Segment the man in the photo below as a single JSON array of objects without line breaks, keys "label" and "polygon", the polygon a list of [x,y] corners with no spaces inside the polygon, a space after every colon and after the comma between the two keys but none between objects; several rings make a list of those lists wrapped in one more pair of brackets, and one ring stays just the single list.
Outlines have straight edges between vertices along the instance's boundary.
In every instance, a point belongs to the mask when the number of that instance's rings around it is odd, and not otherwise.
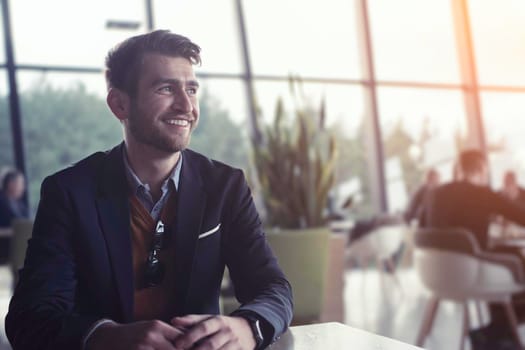
[{"label": "man", "polygon": [[2,185],[0,193],[0,227],[10,227],[12,220],[16,218],[27,218],[29,215],[28,209],[22,199],[26,189],[24,175],[17,170],[9,170],[4,176],[2,180]]},{"label": "man", "polygon": [[[0,228],[10,228],[14,219],[25,218],[29,217],[29,211],[23,199],[26,188],[24,175],[19,171],[14,169],[6,172],[3,177],[2,182],[2,186],[0,192]],[[4,264],[8,262],[11,237],[0,237],[0,263]]]},{"label": "man", "polygon": [[504,175],[503,187],[501,193],[505,196],[510,199],[518,202],[523,205],[525,204],[525,190],[519,186],[517,181],[515,171],[507,170]]},{"label": "man", "polygon": [[[490,220],[496,215],[501,215],[505,218],[521,225],[525,225],[525,208],[490,189],[487,165],[484,155],[480,151],[474,150],[467,150],[460,153],[455,169],[456,177],[455,181],[450,183],[439,186],[430,193],[427,204],[425,226],[430,227],[446,228],[453,227],[462,227],[473,233],[477,239],[482,249],[490,249],[488,231]],[[509,342],[512,338],[509,332],[510,327],[507,323],[505,313],[501,305],[490,304],[491,322],[487,327],[473,331],[471,335],[474,349],[479,348],[477,339],[487,339],[495,343],[485,344],[480,348],[498,349],[502,342]],[[523,309],[523,302],[525,295],[521,293],[513,296],[514,308],[519,318],[522,318],[525,313]],[[495,250],[503,253],[507,253],[515,255],[525,262],[525,258],[519,249],[508,247],[502,247]]]},{"label": "man", "polygon": [[423,227],[424,223],[424,214],[426,199],[431,190],[438,186],[440,181],[440,177],[438,172],[432,168],[427,171],[425,178],[425,181],[418,189],[413,196],[411,200],[405,213],[405,220],[408,224],[413,220],[418,220],[418,224]]},{"label": "man", "polygon": [[[107,102],[110,109],[123,126],[124,142],[107,153],[96,153],[73,166],[49,177],[43,181],[40,203],[25,263],[6,318],[6,331],[14,349],[252,349],[266,347],[285,330],[291,319],[291,289],[265,239],[259,218],[242,172],[207,158],[186,148],[199,119],[197,96],[198,85],[192,65],[200,63],[200,48],[186,38],[166,31],[155,31],[128,39],[111,51],[106,60]],[[220,286],[225,264],[228,266],[241,307],[228,316],[218,316]]]},{"label": "man", "polygon": [[426,205],[425,226],[432,227],[462,227],[471,231],[476,237],[482,249],[489,249],[488,230],[491,218],[498,214],[521,225],[525,225],[525,209],[490,189],[487,165],[484,155],[480,151],[474,150],[465,150],[459,155],[457,166],[457,180],[437,187],[430,194]]}]

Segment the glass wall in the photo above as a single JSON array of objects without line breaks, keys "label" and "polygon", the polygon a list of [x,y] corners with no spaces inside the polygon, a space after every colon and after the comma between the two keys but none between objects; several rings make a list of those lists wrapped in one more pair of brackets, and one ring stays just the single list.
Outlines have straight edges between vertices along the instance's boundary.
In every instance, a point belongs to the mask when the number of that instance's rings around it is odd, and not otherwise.
[{"label": "glass wall", "polygon": [[155,26],[160,29],[169,29],[174,32],[187,36],[201,47],[203,64],[201,69],[206,72],[235,73],[241,73],[243,69],[237,17],[235,7],[235,1],[227,0],[194,0],[188,1],[154,0]]},{"label": "glass wall", "polygon": [[369,0],[369,8],[376,73],[378,81],[411,81],[420,82],[459,83],[460,79],[451,7],[451,1],[387,0]]},{"label": "glass wall", "polygon": [[452,164],[457,153],[466,137],[466,126],[462,94],[460,90],[397,88],[379,88],[378,94],[383,142],[385,153],[385,166],[389,207],[391,211],[403,211],[410,197],[422,182],[423,176],[426,170],[434,168],[440,173],[442,181],[450,181],[452,177]]},{"label": "glass wall", "polygon": [[476,1],[470,0],[469,5],[472,31],[479,81],[482,86],[490,85],[509,86],[525,86],[525,34],[523,28],[523,21],[525,17],[525,2],[513,0],[487,1]]},{"label": "glass wall", "polygon": [[[373,117],[369,89],[377,89],[377,106],[381,138],[384,149],[385,187],[391,211],[401,210],[418,184],[425,169],[436,166],[445,181],[451,177],[450,165],[458,149],[474,130],[477,116],[468,116],[463,93],[465,84],[459,61],[451,1],[387,0],[306,2],[298,0],[242,1],[257,108],[263,123],[272,124],[277,98],[282,97],[289,111],[293,106],[288,79],[292,76],[303,79],[302,88],[311,106],[319,106],[324,99],[328,126],[339,136],[340,150],[335,197],[342,198],[350,194],[356,198],[358,215],[371,215],[379,211],[371,195],[374,156],[364,145],[374,137],[362,121]],[[65,0],[35,1],[10,1],[13,38],[20,91],[28,173],[31,183],[31,201],[37,201],[37,189],[43,176],[97,149],[110,147],[121,139],[120,127],[104,105],[105,85],[101,74],[59,73],[53,69],[58,66],[102,69],[107,50],[122,39],[145,31],[145,0],[95,0],[85,4]],[[184,1],[154,0],[154,27],[168,29],[188,36],[202,47],[203,66],[197,68],[203,87],[201,94],[202,121],[192,140],[192,148],[249,171],[251,125],[244,76],[245,71],[237,4],[235,0],[202,0]],[[474,54],[481,92],[481,112],[489,148],[494,185],[498,184],[502,171],[514,167],[525,182],[521,139],[516,127],[525,112],[520,103],[525,94],[525,50],[522,23],[525,7],[520,1],[506,0],[497,3],[467,1],[474,45]],[[2,163],[13,164],[12,145],[8,114],[5,70],[0,70],[0,100]],[[364,3],[368,6],[375,81],[365,79],[362,49],[358,39],[364,28],[357,9]],[[56,141],[41,131],[56,124],[56,128],[73,135]],[[137,23],[136,28],[121,30],[107,28],[109,20]],[[94,105],[89,111],[68,102],[75,97]],[[0,63],[4,62],[3,45],[0,45]],[[46,95],[53,103],[40,102]],[[97,135],[96,140],[90,140],[88,135]]]},{"label": "glass wall", "polygon": [[[6,61],[5,48],[4,38],[5,36],[4,34],[3,17],[0,17],[0,64],[4,65]],[[1,3],[0,4],[0,11],[4,11],[3,10],[3,7]]]},{"label": "glass wall", "polygon": [[514,170],[518,176],[519,182],[525,186],[525,142],[523,138],[522,127],[525,120],[525,34],[523,30],[523,19],[525,15],[525,3],[521,1],[505,0],[496,2],[476,1],[469,1],[469,6],[477,67],[481,93],[480,97],[486,138],[490,153],[491,177],[493,188],[501,188],[503,175],[506,170]]},{"label": "glass wall", "polygon": [[[85,1],[52,0],[46,1],[20,0],[10,2],[11,23],[16,59],[18,64],[101,67],[108,49],[118,42],[134,34],[138,34],[144,30],[144,2],[140,0],[95,0]],[[105,27],[108,20],[123,20],[143,23],[136,31],[130,30],[111,30]]]},{"label": "glass wall", "polygon": [[15,164],[14,157],[14,151],[10,119],[10,115],[8,90],[6,85],[7,79],[5,72],[6,71],[0,70],[0,180],[7,169],[13,168]]},{"label": "glass wall", "polygon": [[268,0],[264,1],[244,1],[247,31],[252,62],[255,75],[269,75],[286,76],[290,74],[298,75],[302,77],[314,77],[346,79],[357,79],[362,77],[359,58],[355,4],[355,0],[336,0],[314,1],[288,0]]},{"label": "glass wall", "polygon": [[487,92],[482,94],[482,104],[485,120],[485,127],[487,131],[487,141],[490,151],[491,177],[493,188],[501,188],[503,179],[504,171],[511,170],[515,171],[521,184],[525,186],[525,140],[522,126],[525,119],[525,93]]},{"label": "glass wall", "polygon": [[35,209],[39,199],[39,190],[41,182],[46,176],[72,164],[94,152],[111,148],[122,140],[122,134],[119,122],[110,112],[106,105],[105,96],[99,93],[98,85],[104,86],[104,79],[102,74],[95,75],[66,73],[50,73],[20,72],[18,76],[21,88],[19,92],[23,123],[24,141],[31,207]]}]

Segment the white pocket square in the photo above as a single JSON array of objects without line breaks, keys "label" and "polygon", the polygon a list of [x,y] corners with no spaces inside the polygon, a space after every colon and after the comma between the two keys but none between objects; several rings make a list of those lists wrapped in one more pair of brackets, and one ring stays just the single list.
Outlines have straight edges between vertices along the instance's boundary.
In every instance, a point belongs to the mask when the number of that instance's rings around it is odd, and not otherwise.
[{"label": "white pocket square", "polygon": [[198,236],[198,239],[201,239],[213,234],[218,231],[221,225],[221,223],[218,224],[218,225],[210,230],[203,233]]}]

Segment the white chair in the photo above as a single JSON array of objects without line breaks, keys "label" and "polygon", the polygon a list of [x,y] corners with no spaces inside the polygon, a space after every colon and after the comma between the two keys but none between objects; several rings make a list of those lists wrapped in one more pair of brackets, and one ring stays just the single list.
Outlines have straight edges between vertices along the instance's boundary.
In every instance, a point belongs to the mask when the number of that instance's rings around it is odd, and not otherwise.
[{"label": "white chair", "polygon": [[463,329],[460,346],[463,348],[465,337],[470,327],[470,321],[467,306],[469,300],[498,303],[503,304],[515,338],[523,348],[517,329],[517,320],[512,306],[511,299],[512,294],[525,290],[525,276],[520,258],[509,254],[485,252],[481,250],[473,234],[467,230],[453,228],[449,229],[419,229],[415,236],[414,264],[417,272],[423,284],[433,294],[428,303],[423,321],[415,345],[422,346],[431,329],[440,300],[444,299],[454,301],[462,304],[464,308]]},{"label": "white chair", "polygon": [[352,259],[361,267],[366,267],[372,260],[376,263],[378,271],[382,273],[386,265],[389,269],[397,285],[401,288],[400,282],[396,272],[395,264],[393,259],[394,255],[398,252],[402,244],[405,240],[405,235],[407,231],[407,227],[403,225],[391,225],[389,226],[381,226],[373,230],[350,244],[346,251],[347,259]]}]

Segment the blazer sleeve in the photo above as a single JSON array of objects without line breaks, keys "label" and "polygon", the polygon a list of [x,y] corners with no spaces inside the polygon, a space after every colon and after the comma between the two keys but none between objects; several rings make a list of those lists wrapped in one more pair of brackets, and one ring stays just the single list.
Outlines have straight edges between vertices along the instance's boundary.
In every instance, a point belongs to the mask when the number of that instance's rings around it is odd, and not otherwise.
[{"label": "blazer sleeve", "polygon": [[29,242],[23,269],[19,272],[19,280],[10,303],[5,325],[7,335],[14,349],[80,349],[82,337],[88,329],[99,317],[95,315],[77,314],[74,309],[77,284],[76,275],[76,265],[73,242],[74,222],[74,211],[65,191],[54,177],[49,177],[42,183],[41,198],[34,225],[32,237]]},{"label": "blazer sleeve", "polygon": [[231,315],[256,314],[262,325],[262,329],[265,341],[265,346],[277,339],[289,326],[292,316],[292,296],[291,287],[279,266],[276,259],[267,242],[262,228],[262,224],[252,199],[251,192],[240,170],[233,186],[234,193],[231,203],[231,221],[227,230],[227,237],[225,257],[234,286],[237,299],[241,302],[242,306]]}]

